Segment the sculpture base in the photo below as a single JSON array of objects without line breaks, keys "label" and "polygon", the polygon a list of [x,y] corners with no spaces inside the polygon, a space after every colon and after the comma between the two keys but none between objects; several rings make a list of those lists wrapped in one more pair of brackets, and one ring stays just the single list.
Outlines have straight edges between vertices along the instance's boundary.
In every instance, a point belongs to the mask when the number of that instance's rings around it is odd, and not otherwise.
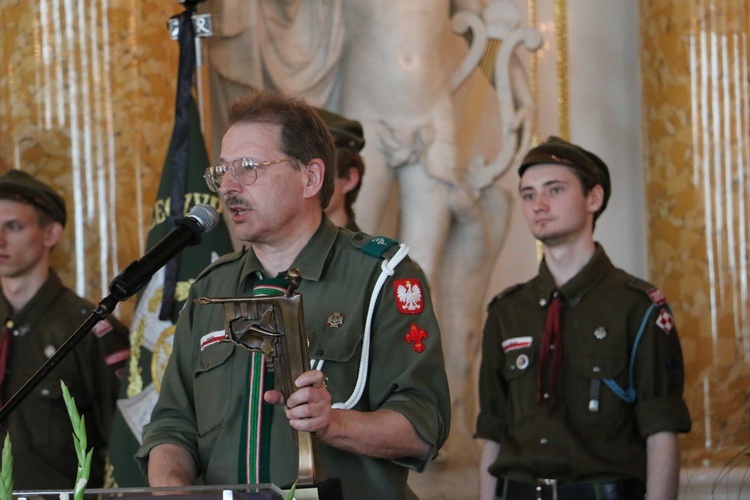
[{"label": "sculpture base", "polygon": [[342,489],[340,479],[336,478],[331,478],[319,483],[313,484],[298,485],[295,490],[294,496],[295,500],[343,500]]}]

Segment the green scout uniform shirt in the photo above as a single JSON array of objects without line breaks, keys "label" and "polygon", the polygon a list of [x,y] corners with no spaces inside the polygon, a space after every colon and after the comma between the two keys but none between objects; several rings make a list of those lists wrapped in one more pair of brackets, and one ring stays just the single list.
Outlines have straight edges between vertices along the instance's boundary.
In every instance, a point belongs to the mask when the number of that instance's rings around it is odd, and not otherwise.
[{"label": "green scout uniform shirt", "polygon": [[[85,417],[88,448],[94,447],[89,487],[102,487],[108,436],[119,388],[118,374],[128,355],[128,330],[114,318],[108,318],[106,323],[100,322],[95,329],[84,337],[13,411],[2,425],[2,436],[9,432],[12,445],[14,489],[70,489],[74,487],[78,463],[72,435],[72,427],[62,395],[60,380],[64,380],[81,414]],[[12,319],[14,332],[3,390],[3,399],[7,402],[84,322],[94,310],[94,305],[79,297],[63,285],[54,271],[29,303],[14,315],[10,306],[0,292],[0,320]]]},{"label": "green scout uniform shirt", "polygon": [[[237,482],[239,436],[241,432],[248,352],[225,341],[200,349],[200,338],[210,332],[224,330],[224,313],[221,305],[195,305],[192,300],[197,297],[250,296],[256,271],[263,269],[252,251],[243,251],[218,260],[195,281],[176,327],[173,351],[163,378],[160,397],[153,411],[151,423],[145,428],[143,445],[136,455],[145,471],[149,450],[160,443],[175,443],[188,449],[195,458],[199,472],[207,484],[232,484]],[[446,439],[449,428],[449,396],[439,331],[424,277],[418,266],[406,258],[382,288],[373,319],[368,384],[355,410],[366,411],[389,409],[402,413],[413,425],[419,436],[431,445],[430,461]],[[303,279],[297,291],[303,296],[305,322],[312,358],[325,360],[323,370],[334,403],[346,401],[351,394],[357,379],[366,315],[372,290],[381,270],[382,259],[365,254],[358,248],[371,239],[361,233],[357,234],[338,228],[326,218],[291,266],[300,269]],[[406,483],[409,468],[421,471],[429,461],[372,459],[320,444],[320,453],[327,476],[341,478],[345,499],[414,498]],[[298,456],[288,421],[283,411],[276,408],[273,412],[270,465],[271,482],[281,486],[291,485],[296,479]],[[406,314],[398,311],[393,280],[418,279],[422,285],[424,311],[418,314]],[[406,337],[414,324],[428,334],[421,347],[408,343]],[[329,326],[329,318],[344,315],[340,326]]]},{"label": "green scout uniform shirt", "polygon": [[[501,443],[500,453],[488,470],[495,476],[508,475],[517,479],[554,478],[564,481],[579,481],[587,478],[629,476],[645,481],[646,465],[645,439],[650,435],[661,431],[688,432],[692,423],[682,396],[684,375],[680,344],[675,327],[658,320],[670,318],[667,305],[657,288],[614,267],[598,243],[594,255],[584,268],[560,289],[563,297],[562,328],[563,357],[557,387],[557,403],[551,415],[547,415],[547,401],[536,402],[540,350],[549,299],[556,285],[543,260],[537,277],[498,296],[490,305],[483,338],[483,357],[480,373],[480,409],[475,436]],[[629,367],[632,347],[645,316],[652,305],[635,356],[634,374],[636,398],[633,404],[626,403],[602,382],[599,391],[599,411],[589,411],[593,380],[613,378],[622,389],[628,389]]]},{"label": "green scout uniform shirt", "polygon": [[356,223],[353,217],[349,219],[349,220],[345,227],[347,229],[355,233],[361,232],[359,227]]}]

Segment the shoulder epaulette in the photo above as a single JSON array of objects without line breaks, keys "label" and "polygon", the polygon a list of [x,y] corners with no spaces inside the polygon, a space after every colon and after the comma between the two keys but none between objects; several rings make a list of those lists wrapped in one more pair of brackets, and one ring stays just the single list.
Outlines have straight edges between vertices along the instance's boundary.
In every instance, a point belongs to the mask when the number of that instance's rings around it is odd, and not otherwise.
[{"label": "shoulder epaulette", "polygon": [[666,297],[660,289],[652,284],[636,277],[632,277],[626,282],[628,286],[645,293],[648,296],[652,303],[658,306],[666,303],[667,301]]},{"label": "shoulder epaulette", "polygon": [[239,259],[243,256],[246,251],[245,247],[241,248],[243,249],[237,251],[226,254],[220,257],[211,263],[198,274],[196,281],[209,272],[215,268],[226,263],[233,262]]},{"label": "shoulder epaulette", "polygon": [[[371,236],[363,232],[358,232],[353,235],[351,239],[351,244],[366,254],[376,258],[387,258],[388,256],[387,251],[396,247],[398,247],[398,242],[390,238],[383,236]],[[395,253],[396,248],[392,253]]]},{"label": "shoulder epaulette", "polygon": [[515,292],[524,286],[524,283],[518,283],[507,288],[492,298],[488,304],[488,308],[496,301]]}]

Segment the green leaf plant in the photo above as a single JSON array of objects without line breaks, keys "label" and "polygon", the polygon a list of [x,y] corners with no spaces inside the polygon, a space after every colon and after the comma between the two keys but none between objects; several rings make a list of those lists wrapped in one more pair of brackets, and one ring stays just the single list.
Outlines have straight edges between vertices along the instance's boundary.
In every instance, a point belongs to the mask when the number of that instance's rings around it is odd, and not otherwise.
[{"label": "green leaf plant", "polygon": [[[64,382],[61,380],[62,391],[65,403],[73,429],[73,435],[74,445],[78,461],[76,480],[74,488],[74,500],[83,500],[86,486],[89,480],[93,451],[93,447],[86,452],[87,442],[85,423],[85,417],[81,416],[76,406],[75,401]],[[0,469],[0,500],[12,500],[13,484],[12,470],[13,466],[12,450],[10,436],[6,433],[2,454],[2,463]],[[67,494],[61,494],[61,498],[67,498]]]},{"label": "green leaf plant", "polygon": [[286,492],[285,497],[284,495],[284,500],[294,500],[294,495],[296,491],[296,487],[297,485],[296,481],[295,481],[290,490]]},{"label": "green leaf plant", "polygon": [[13,466],[12,448],[9,434],[6,434],[2,452],[2,466],[0,469],[0,500],[12,500],[13,482],[12,472]]},{"label": "green leaf plant", "polygon": [[93,447],[86,452],[87,442],[85,423],[85,417],[80,415],[76,406],[74,398],[70,394],[68,388],[61,379],[61,384],[64,400],[67,408],[68,414],[72,424],[74,445],[78,461],[76,480],[74,490],[74,500],[83,500],[85,489],[90,477],[91,464],[93,453]]}]

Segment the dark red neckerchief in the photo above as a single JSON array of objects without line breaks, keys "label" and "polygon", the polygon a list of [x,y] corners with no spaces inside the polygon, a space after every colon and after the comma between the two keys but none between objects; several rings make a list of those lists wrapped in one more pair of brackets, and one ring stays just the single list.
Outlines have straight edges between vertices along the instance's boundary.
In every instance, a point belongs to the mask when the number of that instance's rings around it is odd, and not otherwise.
[{"label": "dark red neckerchief", "polygon": [[12,320],[7,319],[0,334],[0,407],[2,407],[5,403],[3,396],[3,384],[6,373],[13,335],[13,328],[14,324]]},{"label": "dark red neckerchief", "polygon": [[[562,360],[562,349],[561,316],[563,302],[559,291],[555,290],[549,303],[542,342],[540,357],[540,366],[537,379],[537,405],[542,402],[544,390],[544,374],[549,371],[547,382],[549,395],[550,399],[547,412],[551,412],[556,400],[556,392],[557,378]],[[550,360],[550,350],[552,355]]]}]

